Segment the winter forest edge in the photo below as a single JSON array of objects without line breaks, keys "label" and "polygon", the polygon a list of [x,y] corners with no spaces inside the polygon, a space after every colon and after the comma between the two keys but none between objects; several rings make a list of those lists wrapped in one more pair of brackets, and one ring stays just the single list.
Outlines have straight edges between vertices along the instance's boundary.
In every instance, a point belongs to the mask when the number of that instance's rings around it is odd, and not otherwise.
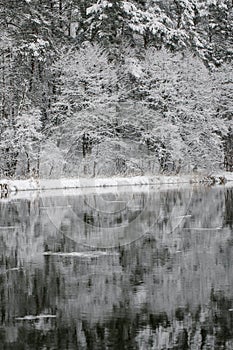
[{"label": "winter forest edge", "polygon": [[33,176],[48,178],[67,176],[100,176],[192,173],[198,171],[233,171],[233,135],[232,122],[233,104],[232,100],[233,90],[233,2],[228,0],[142,0],[136,1],[98,0],[12,0],[0,2],[0,109],[1,119],[0,154],[0,178],[25,178]]}]

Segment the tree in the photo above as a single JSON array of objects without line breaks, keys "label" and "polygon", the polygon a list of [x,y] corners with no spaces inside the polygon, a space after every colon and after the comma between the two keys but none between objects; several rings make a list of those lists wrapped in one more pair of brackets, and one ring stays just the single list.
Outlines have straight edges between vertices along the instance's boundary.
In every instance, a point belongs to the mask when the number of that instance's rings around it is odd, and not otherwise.
[{"label": "tree", "polygon": [[232,59],[233,31],[232,30],[233,12],[233,8],[232,1],[226,0],[211,0],[207,2],[205,1],[200,1],[198,4],[199,13],[198,22],[196,29],[200,36],[200,40],[202,48],[201,50],[203,59],[204,59],[207,65],[211,65],[220,66],[224,62],[230,62]]},{"label": "tree", "polygon": [[140,62],[140,68],[141,74],[131,80],[133,88],[123,97],[133,99],[137,101],[143,101],[144,105],[150,110],[151,122],[150,131],[146,133],[145,141],[150,149],[153,149],[160,161],[161,169],[174,168],[175,164],[179,163],[179,158],[183,163],[183,167],[189,170],[198,165],[202,168],[212,168],[221,166],[223,163],[223,152],[222,137],[227,132],[227,128],[223,120],[216,115],[218,93],[215,88],[214,81],[208,70],[200,60],[187,52],[185,55],[179,54],[173,54],[166,50],[160,50],[150,49],[146,52],[145,59]]},{"label": "tree", "polygon": [[24,106],[14,120],[10,124],[9,122],[2,128],[0,144],[1,164],[2,164],[1,171],[4,176],[15,176],[17,169],[21,174],[23,173],[27,176],[33,172],[34,174],[39,172],[39,163],[40,143],[42,139],[41,128],[41,114],[38,109],[28,106]]},{"label": "tree", "polygon": [[52,138],[56,138],[58,147],[61,144],[69,147],[70,157],[75,154],[78,147],[84,159],[91,150],[92,146],[111,133],[111,118],[112,110],[117,100],[117,76],[113,64],[109,63],[107,53],[99,45],[95,44],[84,43],[80,49],[73,48],[68,51],[63,52],[59,61],[54,64],[53,69],[54,74],[58,76],[57,85],[57,95],[51,107],[50,133]]},{"label": "tree", "polygon": [[224,138],[224,165],[226,170],[232,171],[233,159],[233,137],[232,130],[233,106],[232,100],[233,88],[233,75],[232,66],[229,64],[224,64],[215,72],[214,77],[214,83],[216,87],[217,96],[216,101],[217,99],[217,107],[216,114],[226,126],[228,129],[227,133],[225,133]]}]

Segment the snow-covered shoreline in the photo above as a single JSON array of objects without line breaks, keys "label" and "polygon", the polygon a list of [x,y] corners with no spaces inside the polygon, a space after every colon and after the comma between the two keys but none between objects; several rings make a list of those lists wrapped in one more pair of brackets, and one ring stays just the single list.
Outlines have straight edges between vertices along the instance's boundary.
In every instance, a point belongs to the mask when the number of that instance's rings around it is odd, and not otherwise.
[{"label": "snow-covered shoreline", "polygon": [[40,179],[32,178],[24,180],[18,180],[0,179],[0,185],[6,185],[5,190],[3,187],[3,191],[15,192],[18,191],[41,191],[65,189],[99,188],[110,187],[133,186],[173,184],[210,183],[225,183],[233,181],[233,173],[223,173],[221,174],[208,176],[200,175],[174,175],[146,176],[124,177],[98,178],[77,178],[45,179]]}]

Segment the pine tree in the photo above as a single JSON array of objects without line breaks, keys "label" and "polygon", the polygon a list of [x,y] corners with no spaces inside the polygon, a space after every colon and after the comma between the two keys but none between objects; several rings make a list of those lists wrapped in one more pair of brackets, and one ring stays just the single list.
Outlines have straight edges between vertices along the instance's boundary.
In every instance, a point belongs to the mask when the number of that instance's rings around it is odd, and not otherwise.
[{"label": "pine tree", "polygon": [[233,31],[232,29],[233,19],[233,8],[232,1],[226,0],[211,0],[207,2],[201,0],[198,4],[199,11],[199,15],[198,24],[196,30],[199,34],[201,39],[200,40],[202,43],[202,48],[203,58],[207,65],[212,65],[219,66],[224,62],[228,62],[232,60]]}]

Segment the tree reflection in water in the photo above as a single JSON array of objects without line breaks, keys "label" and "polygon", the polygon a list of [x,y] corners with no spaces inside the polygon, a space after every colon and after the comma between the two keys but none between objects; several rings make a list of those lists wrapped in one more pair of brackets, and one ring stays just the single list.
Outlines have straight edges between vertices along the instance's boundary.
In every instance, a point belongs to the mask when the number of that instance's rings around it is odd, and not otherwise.
[{"label": "tree reflection in water", "polygon": [[[232,222],[233,189],[229,187],[197,187],[192,190],[192,197],[185,218],[179,226],[172,226],[171,217],[179,214],[173,209],[177,202],[181,202],[186,190],[152,191],[148,194],[139,191],[134,197],[134,204],[124,210],[110,213],[110,205],[108,205],[108,213],[98,212],[89,204],[100,202],[101,195],[88,193],[85,198],[78,196],[69,196],[69,204],[73,210],[60,209],[68,198],[57,197],[26,199],[3,199],[0,204],[0,349],[141,349],[233,349],[233,273],[231,265],[233,257]],[[138,217],[140,212],[140,229],[151,228],[141,238],[132,243],[111,249],[99,250],[94,255],[91,248],[84,246],[84,242],[92,235],[97,243],[102,227],[109,228],[109,240],[113,240],[111,227],[117,227],[127,223],[124,229],[126,233],[127,225]],[[85,255],[69,256],[59,255],[59,252],[84,252],[89,252]],[[82,218],[83,230],[76,237],[74,234]],[[49,251],[56,252],[58,255],[42,255]],[[126,200],[128,195],[126,188],[122,195]],[[43,209],[45,205],[50,206],[49,212]],[[133,229],[129,236],[133,239]],[[107,254],[100,254],[103,250]]]}]

